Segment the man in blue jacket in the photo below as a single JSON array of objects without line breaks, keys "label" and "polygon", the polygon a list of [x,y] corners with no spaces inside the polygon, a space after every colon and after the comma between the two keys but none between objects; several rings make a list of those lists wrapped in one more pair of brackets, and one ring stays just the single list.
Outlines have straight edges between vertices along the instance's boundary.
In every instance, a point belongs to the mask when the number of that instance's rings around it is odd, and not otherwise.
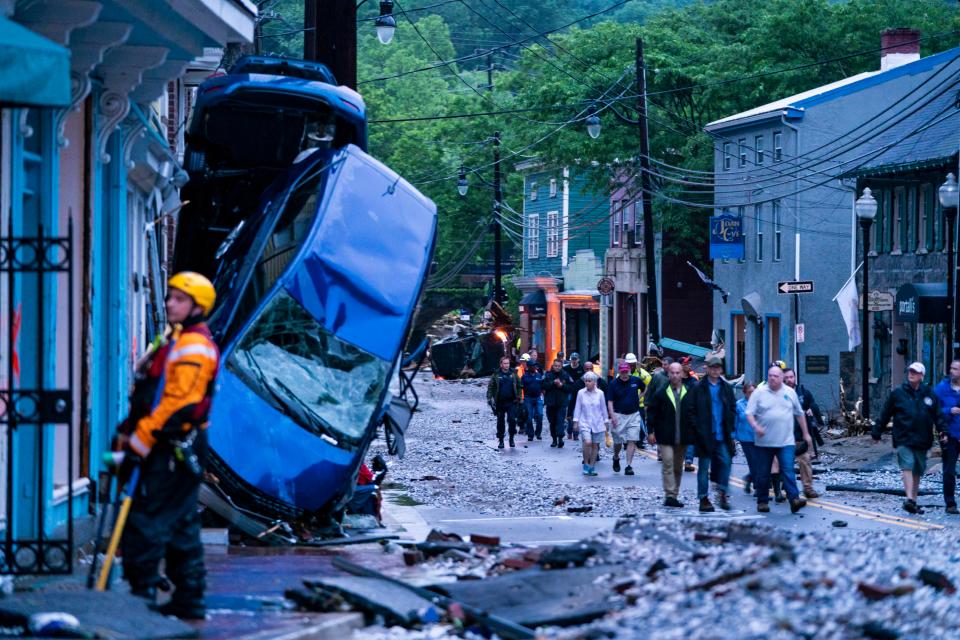
[{"label": "man in blue jacket", "polygon": [[943,477],[944,497],[947,514],[959,515],[955,496],[956,480],[956,467],[960,450],[960,360],[953,360],[950,364],[948,377],[941,381],[935,388],[935,392],[940,402],[942,412],[946,422],[946,430],[940,434],[939,438],[943,453],[942,463],[943,467]]},{"label": "man in blue jacket", "polygon": [[532,356],[524,368],[524,373],[521,379],[521,385],[523,392],[524,404],[527,410],[528,419],[525,428],[529,441],[533,441],[534,437],[538,440],[542,439],[543,407],[542,399],[544,374]]}]

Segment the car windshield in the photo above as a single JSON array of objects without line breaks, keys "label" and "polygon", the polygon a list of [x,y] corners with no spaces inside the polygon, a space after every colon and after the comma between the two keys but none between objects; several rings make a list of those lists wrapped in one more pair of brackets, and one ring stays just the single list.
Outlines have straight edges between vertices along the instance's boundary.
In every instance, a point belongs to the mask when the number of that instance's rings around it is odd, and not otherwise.
[{"label": "car windshield", "polygon": [[276,294],[246,331],[227,362],[227,367],[236,374],[264,400],[301,422],[306,422],[302,426],[321,434],[358,439],[363,436],[379,402],[390,371],[390,364],[340,339],[325,329],[293,298],[282,289]]}]

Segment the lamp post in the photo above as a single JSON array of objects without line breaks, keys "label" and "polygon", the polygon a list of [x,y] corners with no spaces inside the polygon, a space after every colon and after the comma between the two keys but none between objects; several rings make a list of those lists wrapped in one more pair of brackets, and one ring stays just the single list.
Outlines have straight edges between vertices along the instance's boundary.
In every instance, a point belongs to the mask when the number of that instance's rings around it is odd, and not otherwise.
[{"label": "lamp post", "polygon": [[383,44],[389,44],[393,38],[397,24],[396,19],[392,14],[394,4],[393,0],[380,0],[379,6],[380,13],[375,22],[375,26],[378,39]]},{"label": "lamp post", "polygon": [[[503,305],[502,271],[501,205],[502,201],[500,148],[501,140],[500,133],[498,130],[490,140],[493,144],[493,167],[494,175],[492,184],[486,181],[475,169],[471,171],[483,182],[494,189],[493,213],[494,251],[494,272],[493,299],[498,305]],[[461,166],[458,173],[457,188],[460,197],[466,196],[469,186],[466,167]]]},{"label": "lamp post", "polygon": [[861,365],[862,387],[862,416],[869,421],[870,415],[869,384],[869,307],[868,302],[869,274],[870,230],[876,214],[878,205],[869,188],[864,188],[861,196],[855,201],[855,211],[863,232],[863,267],[861,347],[862,361]]},{"label": "lamp post", "polygon": [[955,290],[955,286],[960,283],[956,275],[954,239],[958,209],[958,184],[953,173],[949,173],[945,182],[939,189],[938,196],[946,223],[947,267],[947,316],[946,331],[947,345],[945,362],[948,370],[950,361],[954,358],[960,357],[960,351],[954,341],[959,337],[960,327],[957,323],[956,308],[960,294]]}]

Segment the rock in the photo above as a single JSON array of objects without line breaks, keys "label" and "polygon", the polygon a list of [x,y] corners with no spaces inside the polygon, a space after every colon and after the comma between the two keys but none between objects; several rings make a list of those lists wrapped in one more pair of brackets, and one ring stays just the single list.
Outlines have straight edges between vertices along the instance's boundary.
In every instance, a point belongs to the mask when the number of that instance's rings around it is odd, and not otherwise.
[{"label": "rock", "polygon": [[886,587],[870,583],[860,582],[857,586],[858,591],[867,599],[876,601],[891,597],[898,597],[911,593],[916,589],[911,585],[905,584],[892,587]]},{"label": "rock", "polygon": [[421,551],[413,549],[405,550],[403,555],[404,563],[408,566],[413,566],[420,563],[424,561],[425,557]]},{"label": "rock", "polygon": [[[432,529],[428,534],[425,540],[429,542],[444,541],[454,541],[461,542],[463,541],[462,537],[455,533],[449,533],[441,531],[437,529]],[[425,478],[434,479],[440,479],[430,476],[425,476]]]},{"label": "rock", "polygon": [[648,569],[645,574],[649,578],[655,578],[659,572],[665,569],[669,566],[666,562],[661,559],[657,559]]},{"label": "rock", "polygon": [[900,634],[897,632],[886,627],[881,622],[872,621],[863,625],[862,632],[865,637],[877,640],[897,640]]},{"label": "rock", "polygon": [[520,557],[514,557],[510,558],[507,558],[501,562],[501,566],[511,569],[518,570],[529,569],[535,566],[535,563]]},{"label": "rock", "polygon": [[926,568],[922,568],[917,576],[920,581],[925,585],[933,587],[937,590],[946,592],[948,594],[953,594],[957,591],[955,586],[946,575],[938,571]]},{"label": "rock", "polygon": [[566,509],[568,513],[586,513],[592,511],[593,507],[590,505],[570,507]]}]

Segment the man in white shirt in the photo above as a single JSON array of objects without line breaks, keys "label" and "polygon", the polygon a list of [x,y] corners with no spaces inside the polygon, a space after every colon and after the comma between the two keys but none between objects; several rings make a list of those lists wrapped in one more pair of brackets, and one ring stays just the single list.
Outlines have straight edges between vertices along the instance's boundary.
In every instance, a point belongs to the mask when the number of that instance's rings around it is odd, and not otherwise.
[{"label": "man in white shirt", "polygon": [[796,513],[807,504],[800,496],[794,470],[795,447],[794,430],[794,419],[798,422],[808,447],[813,448],[803,409],[794,390],[784,385],[784,371],[778,366],[771,366],[768,371],[767,384],[757,388],[751,396],[746,409],[746,417],[756,434],[755,444],[757,468],[756,491],[759,512],[769,512],[769,488],[772,462],[775,456],[779,462],[783,482],[790,504],[791,512]]}]

